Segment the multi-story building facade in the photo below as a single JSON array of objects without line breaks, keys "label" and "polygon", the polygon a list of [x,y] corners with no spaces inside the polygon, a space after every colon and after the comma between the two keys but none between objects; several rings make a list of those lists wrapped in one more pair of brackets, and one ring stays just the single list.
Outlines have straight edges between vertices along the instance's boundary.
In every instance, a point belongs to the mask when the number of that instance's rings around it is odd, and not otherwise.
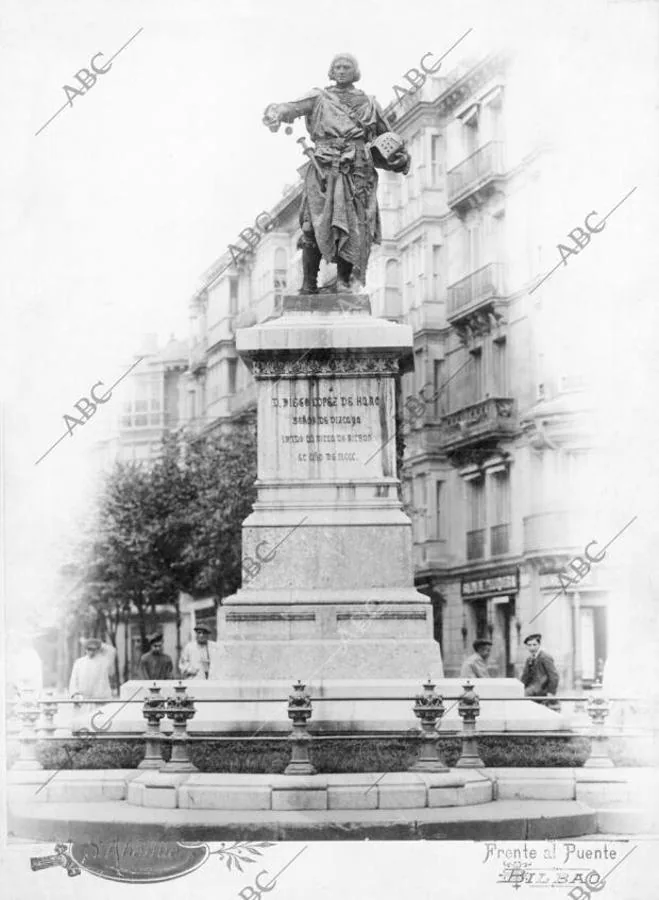
[{"label": "multi-story building facade", "polygon": [[188,342],[171,336],[165,347],[159,347],[155,334],[144,335],[140,350],[135,353],[133,361],[141,360],[116,389],[120,403],[108,408],[109,415],[103,417],[105,431],[95,444],[96,461],[99,468],[105,468],[116,460],[149,462],[159,454],[163,438],[184,426],[186,421],[189,354]]},{"label": "multi-story building facade", "polygon": [[[596,451],[589,427],[589,402],[578,355],[556,337],[555,316],[560,291],[553,281],[538,287],[541,276],[555,264],[557,236],[548,232],[542,212],[554,189],[550,150],[532,146],[518,123],[514,58],[494,56],[433,78],[398,107],[396,129],[406,140],[414,161],[407,177],[382,172],[379,189],[384,240],[372,253],[367,284],[374,315],[409,323],[414,333],[413,368],[402,377],[402,402],[421,411],[405,429],[405,457],[401,474],[404,502],[412,520],[417,586],[431,598],[446,674],[455,677],[476,636],[493,640],[492,664],[497,675],[516,675],[523,662],[523,637],[530,631],[540,631],[560,670],[563,688],[591,683],[607,655],[606,562],[593,563],[588,574],[561,589],[559,574],[593,536],[581,511],[588,505],[587,475]],[[228,424],[254,406],[254,383],[235,351],[235,328],[278,315],[282,292],[295,292],[301,282],[298,215],[302,188],[298,183],[271,212],[276,224],[240,266],[229,266],[228,252],[207,272],[191,303],[192,331],[189,408],[192,425],[198,432]]]}]

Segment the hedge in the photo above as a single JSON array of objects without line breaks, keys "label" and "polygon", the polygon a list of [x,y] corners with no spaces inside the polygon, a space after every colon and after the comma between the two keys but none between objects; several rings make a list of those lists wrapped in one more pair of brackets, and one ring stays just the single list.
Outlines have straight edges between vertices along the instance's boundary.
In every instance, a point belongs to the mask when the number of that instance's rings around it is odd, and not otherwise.
[{"label": "hedge", "polygon": [[[414,759],[417,745],[408,736],[394,737],[368,737],[356,739],[326,739],[314,741],[311,748],[312,761],[319,773],[344,773],[408,771]],[[590,753],[590,738],[573,735],[564,737],[514,736],[481,736],[478,741],[480,755],[486,767],[581,767]],[[290,759],[290,746],[287,740],[260,739],[247,741],[237,738],[223,741],[195,740],[190,742],[190,756],[201,772],[260,774],[282,773]],[[134,769],[144,756],[144,744],[140,738],[114,739],[101,737],[51,740],[37,744],[37,756],[45,769]],[[632,739],[613,737],[608,742],[610,756],[617,766],[656,766],[650,747]],[[455,737],[441,737],[438,750],[449,767],[453,767],[460,754],[461,740]],[[7,763],[10,767],[18,756],[18,743],[13,741],[8,746]],[[169,741],[163,743],[163,759],[168,760],[171,752]]]}]

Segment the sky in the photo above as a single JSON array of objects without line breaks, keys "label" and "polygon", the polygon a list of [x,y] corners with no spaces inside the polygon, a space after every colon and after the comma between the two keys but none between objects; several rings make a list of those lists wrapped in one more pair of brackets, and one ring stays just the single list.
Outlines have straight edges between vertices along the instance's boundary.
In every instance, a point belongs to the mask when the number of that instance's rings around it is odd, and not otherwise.
[{"label": "sky", "polygon": [[[88,453],[102,426],[92,419],[59,444],[37,467],[35,462],[65,430],[63,418],[98,380],[110,385],[128,368],[145,332],[186,337],[188,325],[187,305],[203,273],[260,211],[275,205],[303,161],[293,137],[270,133],[260,122],[266,104],[295,98],[311,87],[326,84],[329,61],[337,51],[354,52],[361,63],[362,87],[385,104],[394,99],[393,85],[429,51],[439,56],[468,31],[445,65],[507,46],[523,53],[530,68],[523,99],[530,112],[521,127],[544,129],[570,146],[574,166],[565,165],[565,193],[557,200],[556,213],[581,214],[584,185],[596,186],[603,210],[620,198],[638,171],[646,175],[657,153],[651,126],[638,127],[644,115],[656,117],[657,3],[557,2],[315,2],[218,2],[214,0],[84,0],[5,0],[1,2],[0,121],[3,163],[0,187],[3,432],[4,585],[7,608],[17,620],[51,596],[54,573],[72,547],[95,487]],[[613,338],[623,344],[628,381],[643,395],[653,354],[650,328],[638,328],[639,321],[654,322],[651,301],[634,296],[635,314],[620,323],[609,306],[600,312],[609,330],[593,344],[600,355]],[[631,264],[618,266],[605,277],[623,295],[630,271],[648,263],[650,244],[642,222],[656,220],[649,187],[619,235]],[[76,71],[104,64],[130,40],[94,85],[39,131],[67,99],[62,86],[74,86]],[[618,417],[633,416],[618,377]],[[601,365],[604,374],[621,375],[606,356]],[[624,251],[609,236],[609,258]],[[604,90],[592,91],[599,78]]]}]

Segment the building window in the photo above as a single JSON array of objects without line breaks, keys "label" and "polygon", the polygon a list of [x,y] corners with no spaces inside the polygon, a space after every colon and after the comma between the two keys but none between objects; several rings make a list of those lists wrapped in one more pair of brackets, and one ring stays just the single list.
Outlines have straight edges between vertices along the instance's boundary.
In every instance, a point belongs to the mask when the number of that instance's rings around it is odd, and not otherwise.
[{"label": "building window", "polygon": [[384,317],[400,317],[402,313],[402,303],[400,281],[400,265],[398,261],[394,259],[390,259],[386,261],[385,270],[385,284]]},{"label": "building window", "polygon": [[471,112],[463,121],[464,126],[463,133],[465,152],[466,157],[471,156],[480,147],[479,120],[479,110],[478,106],[474,106]]},{"label": "building window", "polygon": [[471,224],[464,232],[463,259],[463,272],[466,276],[478,270],[483,265],[483,232],[482,223],[480,220]]},{"label": "building window", "polygon": [[483,104],[482,110],[484,141],[501,141],[503,138],[503,130],[502,107],[503,92],[500,88],[495,97],[488,102]]},{"label": "building window", "polygon": [[441,278],[443,267],[443,262],[442,245],[433,245],[432,250],[432,300],[438,300],[441,296]]},{"label": "building window", "polygon": [[601,675],[606,661],[607,651],[606,607],[584,607],[580,609],[581,625],[581,648],[582,678],[585,683],[592,684]]},{"label": "building window", "polygon": [[413,503],[416,515],[414,520],[416,524],[417,538],[418,542],[423,542],[427,539],[426,530],[427,487],[427,475],[419,475],[414,478],[414,494]]},{"label": "building window", "polygon": [[132,428],[132,404],[129,400],[123,404],[123,413],[121,419],[121,428]]},{"label": "building window", "polygon": [[433,384],[434,392],[434,415],[437,419],[444,415],[447,407],[446,397],[443,391],[448,390],[448,385],[444,385],[444,360],[434,360]]},{"label": "building window", "polygon": [[493,342],[493,381],[494,395],[500,397],[506,397],[508,389],[507,362],[507,349],[505,340],[498,340]]},{"label": "building window", "polygon": [[510,510],[510,482],[508,470],[494,473],[491,478],[492,500],[492,522],[490,538],[491,542],[491,556],[503,555],[509,552]]},{"label": "building window", "polygon": [[145,376],[136,376],[132,382],[133,392],[133,397],[124,403],[123,413],[121,419],[121,428],[139,428],[156,427],[162,425],[163,413],[161,395],[161,382],[158,376],[149,374]]},{"label": "building window", "polygon": [[472,404],[478,403],[483,397],[483,373],[482,350],[479,348],[471,352],[471,364],[468,368],[470,376],[469,393],[469,403]]},{"label": "building window", "polygon": [[484,558],[485,553],[485,528],[486,518],[485,495],[485,480],[481,477],[467,482],[468,500],[468,511],[467,554],[467,560]]},{"label": "building window", "polygon": [[435,488],[435,534],[436,540],[443,540],[444,538],[443,512],[444,498],[444,483],[441,481],[437,481]]},{"label": "building window", "polygon": [[442,169],[441,161],[443,146],[442,135],[431,135],[431,164],[430,183],[432,187],[438,187],[440,184]]},{"label": "building window", "polygon": [[228,391],[229,395],[234,395],[236,391],[237,359],[228,359]]},{"label": "building window", "polygon": [[413,278],[412,247],[409,245],[403,249],[401,256],[402,260],[403,282],[403,299],[402,310],[403,314],[407,314],[413,305],[413,293],[414,289]]},{"label": "building window", "polygon": [[238,278],[235,276],[230,276],[229,281],[229,315],[236,315],[238,310]]}]

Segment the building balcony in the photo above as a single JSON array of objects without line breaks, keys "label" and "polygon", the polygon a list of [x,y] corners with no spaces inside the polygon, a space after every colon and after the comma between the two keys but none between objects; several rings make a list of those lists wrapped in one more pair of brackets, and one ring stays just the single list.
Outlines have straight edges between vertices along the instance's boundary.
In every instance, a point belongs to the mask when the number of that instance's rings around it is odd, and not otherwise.
[{"label": "building balcony", "polygon": [[192,374],[196,374],[201,372],[207,367],[207,342],[206,338],[202,338],[194,343],[190,350],[190,357],[189,366]]},{"label": "building balcony", "polygon": [[507,554],[509,550],[510,525],[506,523],[490,527],[490,555],[494,557]]},{"label": "building balcony", "polygon": [[467,560],[476,560],[484,558],[485,554],[485,547],[486,529],[469,530],[466,534],[466,554]]},{"label": "building balcony", "polygon": [[438,330],[445,326],[444,309],[442,302],[425,301],[420,304],[410,309],[406,316],[406,321],[412,328],[414,334],[427,330]]},{"label": "building balcony", "polygon": [[444,540],[434,540],[430,539],[422,542],[416,541],[413,544],[413,555],[415,572],[424,572],[430,570],[443,570],[447,568],[449,564],[447,542]]},{"label": "building balcony", "polygon": [[511,436],[517,429],[516,403],[513,399],[493,397],[462,408],[445,416],[442,421],[441,445],[444,452],[465,448]]},{"label": "building balcony", "polygon": [[476,270],[447,288],[447,309],[446,316],[449,323],[454,325],[466,319],[475,312],[486,312],[494,310],[498,302],[504,299],[506,295],[505,289],[504,266],[500,263],[490,263]]},{"label": "building balcony", "polygon": [[585,516],[575,511],[556,510],[536,513],[523,518],[523,543],[524,555],[528,557],[559,556],[573,554],[585,545],[592,536]]},{"label": "building balcony", "polygon": [[450,207],[460,212],[472,205],[476,205],[483,202],[494,190],[504,176],[503,155],[503,143],[492,141],[477,150],[447,173],[448,181],[447,202]]}]

